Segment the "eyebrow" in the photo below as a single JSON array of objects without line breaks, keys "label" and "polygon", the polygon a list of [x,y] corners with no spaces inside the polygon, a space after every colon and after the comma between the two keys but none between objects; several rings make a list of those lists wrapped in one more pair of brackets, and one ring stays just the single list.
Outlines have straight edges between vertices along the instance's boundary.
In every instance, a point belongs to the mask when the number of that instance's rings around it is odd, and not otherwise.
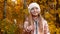
[{"label": "eyebrow", "polygon": [[31,10],[35,8],[39,9],[37,7],[33,7]]}]

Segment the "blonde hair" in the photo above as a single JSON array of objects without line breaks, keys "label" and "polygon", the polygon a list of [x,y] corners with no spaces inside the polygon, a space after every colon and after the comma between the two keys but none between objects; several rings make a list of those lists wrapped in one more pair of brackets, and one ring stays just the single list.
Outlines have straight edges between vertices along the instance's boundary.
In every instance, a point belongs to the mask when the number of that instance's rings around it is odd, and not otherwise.
[{"label": "blonde hair", "polygon": [[[43,26],[42,17],[39,13],[38,17],[39,15],[39,28],[40,32],[43,32]],[[32,16],[30,12],[27,18],[28,18],[29,25],[34,25],[33,22]]]}]

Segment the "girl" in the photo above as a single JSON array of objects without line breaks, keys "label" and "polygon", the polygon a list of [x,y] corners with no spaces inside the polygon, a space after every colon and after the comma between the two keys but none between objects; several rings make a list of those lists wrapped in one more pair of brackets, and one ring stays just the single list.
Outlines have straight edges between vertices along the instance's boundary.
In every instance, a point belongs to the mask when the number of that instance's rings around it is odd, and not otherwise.
[{"label": "girl", "polygon": [[49,31],[47,21],[43,19],[43,18],[40,13],[41,12],[40,7],[37,3],[31,3],[28,7],[29,12],[29,16],[27,17],[26,18],[24,22],[24,31],[25,33],[23,34],[50,34]]}]

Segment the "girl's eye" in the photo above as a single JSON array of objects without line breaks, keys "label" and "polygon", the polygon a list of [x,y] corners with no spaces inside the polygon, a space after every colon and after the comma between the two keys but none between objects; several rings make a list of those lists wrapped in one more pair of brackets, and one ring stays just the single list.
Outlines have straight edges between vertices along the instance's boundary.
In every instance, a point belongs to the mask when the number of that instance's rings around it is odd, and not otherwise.
[{"label": "girl's eye", "polygon": [[33,10],[34,10],[34,8],[30,9]]},{"label": "girl's eye", "polygon": [[38,9],[37,7],[36,9]]},{"label": "girl's eye", "polygon": [[39,9],[37,7],[33,8],[30,10]]}]

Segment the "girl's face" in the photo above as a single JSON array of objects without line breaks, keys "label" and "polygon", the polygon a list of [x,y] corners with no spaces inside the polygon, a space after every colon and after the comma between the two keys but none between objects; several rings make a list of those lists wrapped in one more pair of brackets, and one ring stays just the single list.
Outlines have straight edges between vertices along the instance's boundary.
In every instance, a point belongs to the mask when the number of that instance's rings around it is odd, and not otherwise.
[{"label": "girl's face", "polygon": [[36,16],[40,13],[37,7],[33,7],[30,12],[31,12],[32,15]]}]

